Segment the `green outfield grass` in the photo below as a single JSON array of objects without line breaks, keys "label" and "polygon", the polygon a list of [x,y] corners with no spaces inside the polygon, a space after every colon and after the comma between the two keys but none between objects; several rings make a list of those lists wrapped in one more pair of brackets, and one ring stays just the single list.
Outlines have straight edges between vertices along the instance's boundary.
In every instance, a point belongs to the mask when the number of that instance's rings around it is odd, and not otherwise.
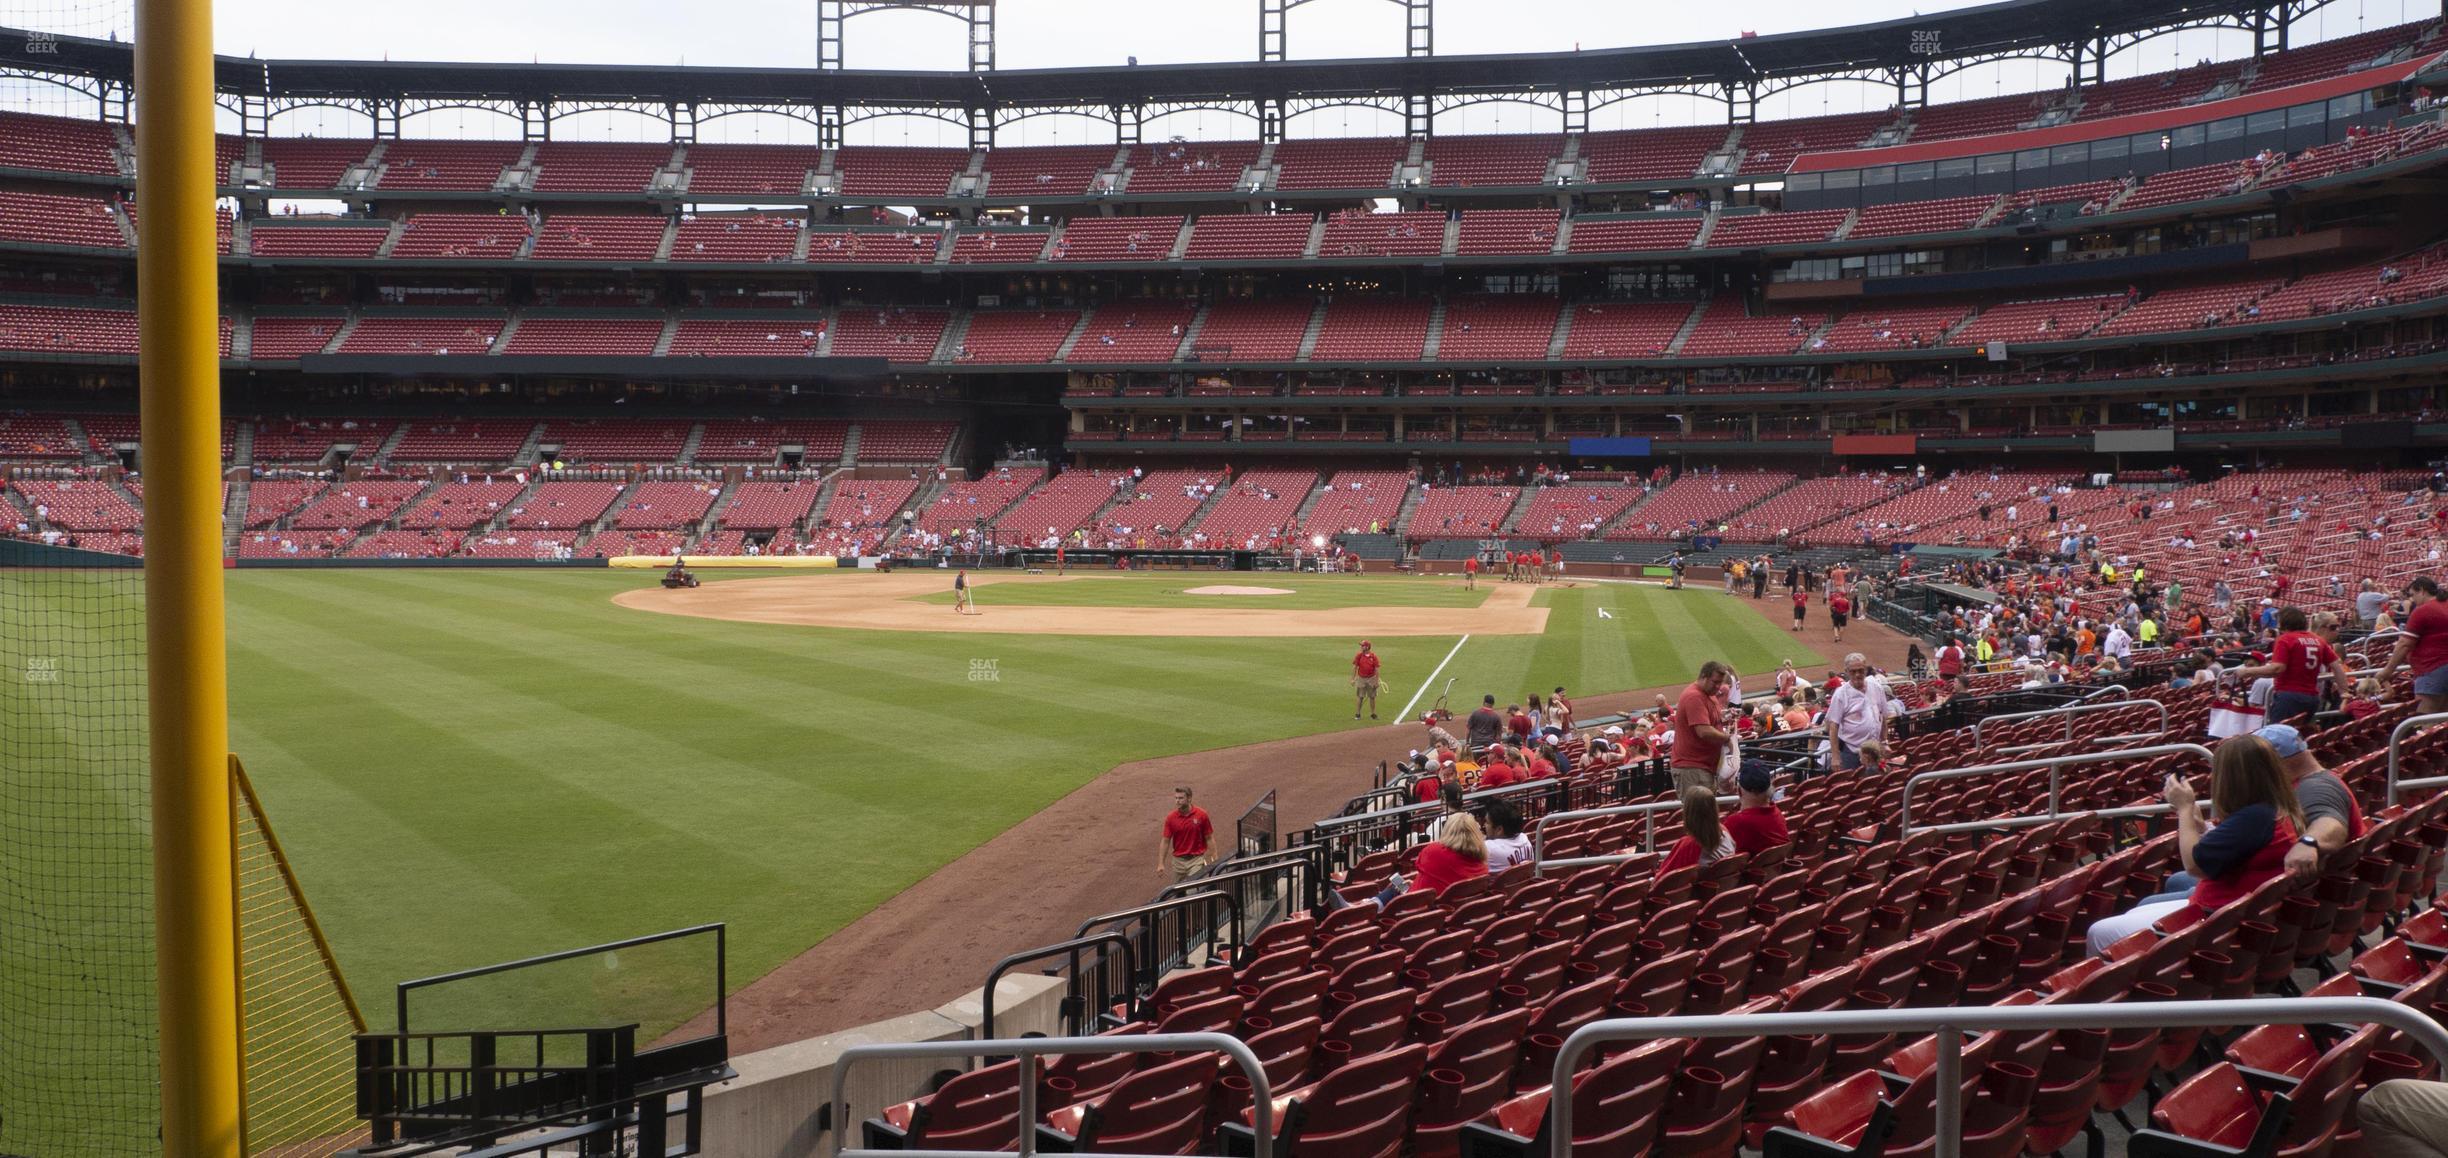
[{"label": "green outfield grass", "polygon": [[[375,1027],[388,1027],[391,985],[402,979],[707,921],[730,922],[731,984],[744,985],[949,861],[1108,769],[1128,761],[1349,727],[1348,639],[1088,637],[877,632],[736,623],[625,610],[609,597],[656,582],[653,572],[364,570],[236,571],[228,580],[232,738]],[[1761,673],[1794,652],[1781,628],[1718,593],[1596,584],[1536,595],[1554,614],[1543,636],[1472,637],[1448,664],[1457,702],[1568,686],[1578,695],[1679,682],[1710,657]],[[1138,605],[1208,581],[1290,586],[1300,595],[1223,601],[1233,606],[1470,605],[1487,597],[1442,579],[1106,576],[988,590],[990,603],[1026,593],[1084,604]],[[619,1005],[661,1029],[711,994],[647,995],[688,968],[631,957],[615,971],[569,974],[549,997],[554,1009]],[[1382,638],[1389,720],[1458,641],[1445,637]],[[73,757],[77,712],[21,693],[3,700],[11,736],[39,726],[55,760]],[[142,810],[50,820],[34,839],[97,828],[124,842],[142,823]],[[93,664],[135,639],[124,628],[95,636]],[[142,949],[143,927],[110,931]],[[1248,802],[1208,800],[1220,816]]]},{"label": "green outfield grass", "polygon": [[[1108,606],[1302,610],[1370,606],[1435,607],[1477,607],[1488,598],[1494,583],[1483,583],[1475,590],[1466,590],[1453,582],[1422,577],[1328,576],[1196,571],[1156,576],[1080,574],[1053,581],[985,583],[974,592],[981,606]],[[1274,588],[1291,592],[1283,595],[1190,595],[1188,590],[1211,586],[1241,586]],[[909,601],[948,605],[953,601],[948,573],[944,591],[908,597]]]}]

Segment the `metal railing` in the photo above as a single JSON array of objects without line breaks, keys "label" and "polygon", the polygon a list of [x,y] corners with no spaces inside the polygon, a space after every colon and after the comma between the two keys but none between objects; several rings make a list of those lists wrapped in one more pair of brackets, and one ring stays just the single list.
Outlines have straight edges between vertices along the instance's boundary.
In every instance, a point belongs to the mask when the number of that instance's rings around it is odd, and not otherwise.
[{"label": "metal railing", "polygon": [[[1737,1038],[1847,1034],[1935,1034],[1938,1046],[1935,1073],[1935,1158],[1960,1158],[1962,1142],[1964,1032],[2031,1032],[2060,1030],[2326,1024],[2377,1024],[2399,1031],[2448,1065],[2448,1031],[2413,1007],[2377,998],[2344,997],[1870,1010],[1617,1019],[1594,1022],[1574,1031],[1558,1050],[1551,1073],[1552,1089],[1567,1090],[1584,1054],[1600,1043],[1679,1038]],[[1571,1158],[1573,1096],[1549,1098],[1551,1153],[1554,1158]]]},{"label": "metal railing", "polygon": [[2448,712],[2413,716],[2401,722],[2392,730],[2387,747],[2386,782],[2387,787],[2386,804],[2396,805],[2401,789],[2448,787],[2448,777],[2434,777],[2402,782],[2399,778],[2402,740],[2409,732],[2419,727],[2437,724],[2448,724]]},{"label": "metal railing", "polygon": [[[1125,993],[1136,976],[1131,939],[1119,932],[1107,931],[1006,955],[989,970],[981,993],[982,1013],[981,1034],[993,1037],[999,984],[1003,976],[1018,965],[1060,957],[1065,958],[1069,968],[1061,1013],[1067,1033],[1092,1033],[1088,1012],[1110,1007],[1116,994],[1110,982],[1109,959],[1102,950],[1111,947],[1120,951]],[[1096,984],[1091,992],[1084,979],[1083,966],[1092,967]]]},{"label": "metal railing", "polygon": [[2061,817],[2062,774],[2067,767],[2176,754],[2198,755],[2207,765],[2213,758],[2211,750],[2199,744],[2178,743],[2047,758],[2033,759],[1917,773],[1906,779],[1899,808],[1899,827],[1904,835],[1909,836],[1914,830],[1911,819],[1912,794],[1916,785],[1926,782],[2046,768],[2049,772],[2048,811],[2045,816],[2005,818],[1990,823],[1994,827],[2010,827],[2044,823]]},{"label": "metal railing", "polygon": [[834,1129],[834,1158],[871,1158],[925,1156],[940,1158],[976,1158],[976,1152],[933,1150],[875,1150],[847,1145],[856,1124],[850,1120],[846,1094],[848,1074],[861,1061],[1013,1056],[1018,1059],[1021,1075],[1018,1084],[1018,1154],[1023,1158],[1038,1154],[1036,1059],[1044,1055],[1179,1053],[1217,1052],[1226,1055],[1246,1076],[1252,1091],[1253,1158],[1271,1158],[1274,1143],[1273,1092],[1260,1059],[1244,1042],[1223,1033],[1180,1033],[1098,1038],[1034,1038],[956,1042],[857,1045],[844,1050],[835,1061],[829,1119]]},{"label": "metal railing", "polygon": [[[1168,884],[1159,892],[1156,903],[1168,903],[1196,891],[1228,891],[1233,898],[1237,925],[1246,922],[1252,929],[1270,923],[1277,904],[1303,909],[1320,902],[1326,868],[1321,854],[1312,846],[1295,846],[1257,857],[1232,861],[1191,879]],[[1243,928],[1236,933],[1236,939],[1249,930]]]},{"label": "metal railing", "polygon": [[2127,685],[2119,683],[2106,685],[2076,698],[2076,703],[2086,703],[2100,698],[2111,692],[2115,692],[2121,698],[2130,696],[2131,690]]},{"label": "metal railing", "polygon": [[[1644,819],[1643,852],[1655,852],[1656,816],[1661,811],[1679,810],[1682,806],[1679,799],[1550,813],[1539,818],[1532,830],[1533,876],[1543,876],[1546,869],[1620,863],[1640,854],[1629,853],[1549,860],[1543,859],[1546,842],[1546,827],[1550,821],[1621,815],[1642,815]],[[1719,806],[1741,803],[1737,796],[1716,797]]]},{"label": "metal railing", "polygon": [[[2086,699],[2066,706],[1994,716],[1976,722],[1973,727],[1973,742],[1976,749],[1983,746],[1986,726],[1994,724],[2004,724],[2022,720],[2058,717],[2064,724],[2063,740],[2072,740],[2074,731],[2074,716],[2146,705],[2155,708],[2159,719],[2159,734],[2165,734],[2169,724],[2169,713],[2165,703],[2155,699],[2132,700],[2128,699],[2092,702]],[[2121,692],[2125,690],[2121,685],[2110,685]]]},{"label": "metal railing", "polygon": [[[1240,903],[1227,891],[1208,889],[1090,918],[1081,922],[1074,934],[1074,940],[1102,931],[1128,938],[1134,955],[1126,972],[1134,989],[1150,990],[1169,967],[1188,961],[1195,949],[1204,947],[1211,962],[1238,942],[1242,923]],[[1217,921],[1215,911],[1220,906],[1229,911],[1228,919]],[[1121,925],[1117,930],[1103,927]]]}]

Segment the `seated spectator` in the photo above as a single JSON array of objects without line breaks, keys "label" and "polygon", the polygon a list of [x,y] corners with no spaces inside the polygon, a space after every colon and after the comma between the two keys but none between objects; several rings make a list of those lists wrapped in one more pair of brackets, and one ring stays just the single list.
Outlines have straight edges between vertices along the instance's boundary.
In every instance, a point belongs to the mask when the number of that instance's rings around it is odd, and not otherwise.
[{"label": "seated spectator", "polygon": [[1487,810],[1487,827],[1493,833],[1485,841],[1486,872],[1499,873],[1515,865],[1528,863],[1535,859],[1529,838],[1522,833],[1523,821],[1520,808],[1512,802],[1499,800],[1489,803]]},{"label": "seated spectator", "polygon": [[[1390,894],[1401,884],[1401,892],[1429,891],[1441,895],[1447,888],[1466,879],[1487,875],[1489,871],[1487,842],[1481,826],[1469,812],[1456,811],[1450,814],[1440,826],[1438,838],[1432,843],[1422,846],[1407,884],[1399,876],[1387,887]],[[1380,903],[1391,902],[1391,895],[1381,894]]]},{"label": "seated spectator", "polygon": [[2386,688],[2378,679],[2366,676],[2357,683],[2354,696],[2345,701],[2344,710],[2355,720],[2362,720],[2376,714],[2386,706]]},{"label": "seated spectator", "polygon": [[2214,762],[2212,805],[2218,824],[2206,832],[2198,811],[2196,790],[2185,780],[2172,774],[2165,783],[2165,796],[2178,822],[2178,848],[2185,871],[2200,882],[2184,892],[2162,892],[2125,913],[2096,921],[2087,934],[2088,949],[2095,955],[2104,955],[2110,945],[2190,906],[2205,915],[2245,896],[2285,871],[2286,857],[2306,822],[2275,750],[2268,741],[2253,735],[2233,737],[2219,746]]},{"label": "seated spectator", "polygon": [[1720,820],[1715,796],[1707,788],[1691,787],[1683,790],[1680,799],[1685,832],[1656,869],[1660,875],[1691,865],[1705,865],[1738,852],[1731,835],[1725,832]]},{"label": "seated spectator", "polygon": [[1516,758],[1508,746],[1500,744],[1490,748],[1486,756],[1486,761],[1481,769],[1478,784],[1479,789],[1490,789],[1503,787],[1519,782],[1525,778],[1524,769],[1515,762]]},{"label": "seated spectator", "polygon": [[1765,761],[1745,758],[1741,763],[1736,788],[1741,807],[1724,818],[1722,826],[1738,851],[1749,854],[1756,854],[1791,841],[1790,831],[1772,795],[1774,771]]},{"label": "seated spectator", "polygon": [[2375,1158],[2440,1158],[2448,1153],[2448,1083],[2402,1078],[2379,1082],[2368,1089],[2356,1107],[2356,1117],[2363,1132],[2363,1152]]}]

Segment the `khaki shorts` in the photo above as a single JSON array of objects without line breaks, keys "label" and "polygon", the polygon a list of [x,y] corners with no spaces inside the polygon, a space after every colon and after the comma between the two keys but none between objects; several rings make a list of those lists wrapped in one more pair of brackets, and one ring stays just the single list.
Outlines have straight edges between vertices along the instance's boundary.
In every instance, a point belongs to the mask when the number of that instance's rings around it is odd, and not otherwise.
[{"label": "khaki shorts", "polygon": [[1187,857],[1173,857],[1170,862],[1173,880],[1177,882],[1188,879],[1207,867],[1211,855],[1204,853]]},{"label": "khaki shorts", "polygon": [[1354,682],[1355,690],[1359,695],[1374,699],[1380,688],[1380,677],[1356,678]]},{"label": "khaki shorts", "polygon": [[1677,765],[1672,768],[1676,791],[1680,795],[1684,790],[1695,787],[1709,789],[1714,796],[1718,778],[1715,768],[1705,768]]}]

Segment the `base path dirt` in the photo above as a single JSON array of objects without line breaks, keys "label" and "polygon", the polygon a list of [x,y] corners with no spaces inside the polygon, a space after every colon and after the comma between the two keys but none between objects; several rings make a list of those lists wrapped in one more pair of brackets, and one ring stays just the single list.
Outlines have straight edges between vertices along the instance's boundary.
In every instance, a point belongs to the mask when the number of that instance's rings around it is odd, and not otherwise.
[{"label": "base path dirt", "polygon": [[1476,608],[1367,606],[1316,609],[1097,607],[997,605],[993,589],[1021,584],[1083,581],[1063,577],[988,573],[969,576],[979,604],[977,614],[960,614],[948,605],[913,601],[910,597],[950,591],[951,579],[942,573],[856,575],[852,576],[802,576],[738,580],[692,588],[643,588],[614,595],[614,603],[632,609],[737,621],[877,630],[1152,637],[1301,637],[1542,634],[1549,609],[1530,607],[1532,585],[1501,585]]},{"label": "base path dirt", "polygon": [[[1010,953],[1063,940],[1087,917],[1150,902],[1169,879],[1158,867],[1158,827],[1175,785],[1191,785],[1228,842],[1233,819],[1268,790],[1276,790],[1283,831],[1303,827],[1367,789],[1376,762],[1403,758],[1424,736],[1415,721],[1135,762],[1117,767],[945,866],[732,996],[728,1009],[733,1051],[754,1051],[938,1006],[980,986],[992,964]],[[1832,641],[1823,615],[1793,638],[1832,661],[1860,649],[1882,668],[1901,669],[1907,638],[1882,626],[1856,622],[1841,645]],[[1676,695],[1684,680],[1669,686],[1581,698],[1575,704],[1583,718],[1650,707],[1657,694]],[[1790,604],[1745,599],[1783,628]],[[1334,698],[1319,704],[1321,727],[1337,722],[1348,703]],[[929,629],[941,630],[950,610],[921,604]],[[1438,634],[1453,634],[1456,609],[1420,610],[1446,619]],[[1113,609],[1061,609],[1083,615],[1110,616]],[[1748,687],[1772,673],[1744,672]],[[921,590],[941,590],[941,577],[931,577]],[[1521,690],[1488,688],[1502,699]],[[1358,631],[1346,620],[1332,635]],[[1371,609],[1348,609],[1319,615],[1350,615]]]}]

